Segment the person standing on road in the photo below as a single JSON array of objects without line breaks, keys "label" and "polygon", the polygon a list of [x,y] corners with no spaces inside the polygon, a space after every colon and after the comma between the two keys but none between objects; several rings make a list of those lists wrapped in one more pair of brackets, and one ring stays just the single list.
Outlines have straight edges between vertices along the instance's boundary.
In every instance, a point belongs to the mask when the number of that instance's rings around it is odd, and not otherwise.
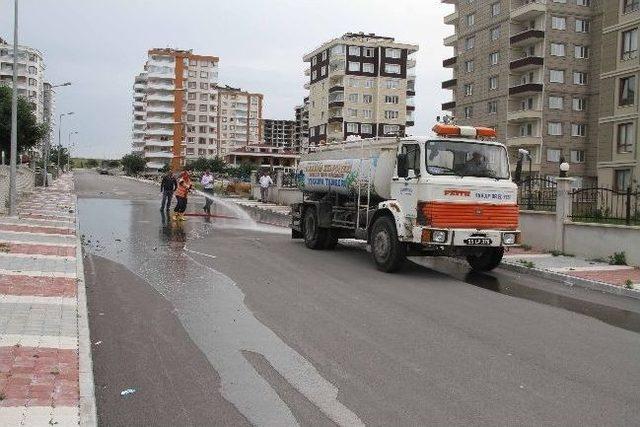
[{"label": "person standing on road", "polygon": [[164,211],[166,208],[166,212],[170,210],[171,203],[174,191],[177,189],[177,181],[171,170],[168,170],[162,178],[160,192],[161,190],[162,200],[160,211]]},{"label": "person standing on road", "polygon": [[186,211],[188,194],[191,190],[193,186],[190,177],[188,170],[184,170],[181,174],[178,183],[177,188],[175,192],[176,198],[176,205],[174,211],[174,220],[178,221],[185,221],[184,212]]},{"label": "person standing on road", "polygon": [[202,177],[200,182],[203,188],[203,192],[205,193],[205,204],[203,208],[204,212],[210,215],[211,213],[212,198],[214,194],[214,177],[211,173],[210,170],[206,170]]},{"label": "person standing on road", "polygon": [[269,189],[273,184],[273,182],[271,178],[268,174],[266,170],[263,170],[262,175],[259,180],[260,189],[261,197],[261,201],[266,204],[268,197],[268,193]]}]

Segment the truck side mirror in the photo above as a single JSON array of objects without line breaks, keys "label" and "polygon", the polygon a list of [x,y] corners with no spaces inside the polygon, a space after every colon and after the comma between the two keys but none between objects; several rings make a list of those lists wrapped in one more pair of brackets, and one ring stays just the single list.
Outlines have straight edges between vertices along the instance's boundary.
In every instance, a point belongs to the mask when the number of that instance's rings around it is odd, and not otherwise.
[{"label": "truck side mirror", "polygon": [[408,175],[407,160],[407,154],[405,153],[401,153],[397,155],[397,171],[398,177],[402,178],[406,178]]}]

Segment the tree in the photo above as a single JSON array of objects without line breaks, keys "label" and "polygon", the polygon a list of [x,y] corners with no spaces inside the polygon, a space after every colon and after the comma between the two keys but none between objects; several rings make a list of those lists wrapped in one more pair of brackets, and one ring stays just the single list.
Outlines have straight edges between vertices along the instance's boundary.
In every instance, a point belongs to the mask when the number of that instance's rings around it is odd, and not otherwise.
[{"label": "tree", "polygon": [[250,177],[252,171],[257,169],[257,166],[245,162],[237,166],[230,166],[225,170],[230,176],[244,180],[248,180]]},{"label": "tree", "polygon": [[[33,108],[27,100],[22,97],[18,97],[18,127],[17,132],[18,152],[22,152],[34,146],[44,138],[49,130],[48,124],[38,124]],[[12,89],[5,86],[0,86],[0,150],[5,151],[8,157],[10,152],[11,130]]]},{"label": "tree", "polygon": [[63,168],[66,166],[68,157],[69,157],[69,150],[65,147],[60,148],[60,147],[56,145],[50,149],[50,154],[49,159],[50,163],[57,165],[58,159],[58,150],[60,149],[60,167]]},{"label": "tree", "polygon": [[99,163],[98,162],[96,159],[87,159],[86,164],[87,167],[92,168],[97,167]]},{"label": "tree", "polygon": [[195,171],[203,172],[202,171],[210,170],[215,173],[224,173],[226,170],[226,163],[222,159],[218,157],[211,159],[201,157],[197,159],[188,163],[187,167]]},{"label": "tree", "polygon": [[107,163],[108,167],[111,168],[116,168],[120,166],[120,160],[108,160]]},{"label": "tree", "polygon": [[123,167],[126,174],[129,175],[136,175],[144,170],[146,165],[146,161],[142,156],[134,154],[129,154],[122,157],[121,163]]}]

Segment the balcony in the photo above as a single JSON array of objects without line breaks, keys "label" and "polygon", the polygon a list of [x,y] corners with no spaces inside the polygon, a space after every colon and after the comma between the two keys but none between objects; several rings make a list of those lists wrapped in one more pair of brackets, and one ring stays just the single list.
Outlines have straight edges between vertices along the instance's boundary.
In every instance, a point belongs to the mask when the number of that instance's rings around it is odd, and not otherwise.
[{"label": "balcony", "polygon": [[529,121],[533,119],[542,119],[542,110],[530,109],[532,110],[523,110],[509,111],[507,115],[508,120],[515,122],[525,121]]},{"label": "balcony", "polygon": [[406,94],[407,97],[414,97],[416,94],[415,90],[411,89],[407,89]]},{"label": "balcony", "polygon": [[155,112],[158,113],[165,113],[172,114],[174,113],[174,109],[172,106],[158,105],[147,105],[146,111],[149,113]]},{"label": "balcony", "polygon": [[310,84],[311,83],[307,82],[303,85],[303,87],[305,90],[309,90],[310,88]]},{"label": "balcony", "polygon": [[442,64],[444,68],[454,67],[453,66],[457,63],[457,56],[456,56],[443,60]]},{"label": "balcony", "polygon": [[134,101],[133,104],[134,107],[138,107],[143,108],[144,106],[144,102],[140,101]]},{"label": "balcony", "polygon": [[416,65],[416,60],[414,59],[408,59],[407,62],[407,68],[410,69],[415,67]]},{"label": "balcony", "polygon": [[147,90],[173,90],[175,89],[175,85],[171,84],[156,82],[149,82],[146,86]]},{"label": "balcony", "polygon": [[146,88],[146,84],[139,83],[135,83],[137,84],[134,84],[134,90],[144,90]]},{"label": "balcony", "polygon": [[443,43],[446,47],[447,46],[453,47],[457,41],[457,34],[453,34],[453,35],[447,37],[443,39]]},{"label": "balcony", "polygon": [[451,25],[455,25],[459,17],[459,15],[457,11],[454,12],[444,17],[443,22],[444,20],[444,24]]},{"label": "balcony", "polygon": [[523,136],[519,137],[511,137],[507,138],[507,146],[540,146],[542,143],[542,137],[538,136]]},{"label": "balcony", "polygon": [[168,140],[162,141],[164,140],[147,139],[149,140],[144,140],[144,144],[145,146],[156,147],[173,147],[173,141]]},{"label": "balcony", "polygon": [[173,118],[169,116],[170,117],[154,116],[148,116],[146,121],[148,122],[146,123],[164,124],[168,124],[170,125],[175,123]]},{"label": "balcony", "polygon": [[156,158],[160,159],[165,158],[169,158],[169,159],[173,158],[173,153],[171,152],[157,151],[145,151],[144,157],[147,158]]},{"label": "balcony", "polygon": [[441,106],[442,110],[447,111],[451,111],[456,107],[456,103],[455,101],[452,101],[441,104]]},{"label": "balcony", "polygon": [[526,96],[541,93],[543,89],[543,84],[539,83],[528,83],[524,84],[518,85],[509,88],[509,96]]},{"label": "balcony", "polygon": [[522,21],[526,21],[535,19],[538,16],[546,13],[547,9],[547,4],[546,0],[526,0],[520,3],[523,5],[517,6],[516,2],[512,3],[516,5],[510,12],[510,18],[515,20]]},{"label": "balcony", "polygon": [[535,43],[544,39],[545,32],[541,30],[530,29],[516,34],[510,37],[510,43],[511,47],[517,47]]},{"label": "balcony", "polygon": [[342,123],[343,121],[343,117],[341,116],[337,116],[337,115],[328,118],[328,123]]},{"label": "balcony", "polygon": [[344,107],[344,101],[340,100],[335,100],[337,101],[330,101],[328,105],[329,108],[340,108]]},{"label": "balcony", "polygon": [[155,128],[151,129],[147,129],[145,132],[146,135],[151,136],[162,136],[173,137],[173,128]]},{"label": "balcony", "polygon": [[447,80],[443,82],[442,83],[441,85],[442,89],[447,89],[454,88],[457,84],[457,80],[456,78],[452,78],[454,79]]},{"label": "balcony", "polygon": [[344,86],[337,85],[329,88],[329,93],[340,92],[344,92]]},{"label": "balcony", "polygon": [[510,62],[509,66],[510,70],[518,70],[519,72],[523,72],[543,66],[545,60],[541,57],[535,56],[530,56],[522,58]]},{"label": "balcony", "polygon": [[344,74],[345,72],[346,64],[345,60],[338,60],[336,61],[331,61],[329,65],[329,70],[332,74],[336,75],[337,74]]},{"label": "balcony", "polygon": [[153,101],[164,102],[174,102],[174,95],[172,94],[160,93],[151,93],[147,95],[147,101],[149,102]]},{"label": "balcony", "polygon": [[304,71],[304,75],[306,76],[310,76],[311,75],[311,71],[310,68],[306,68]]},{"label": "balcony", "polygon": [[406,127],[410,127],[415,125],[415,122],[412,120],[408,121],[410,120],[406,121]]},{"label": "balcony", "polygon": [[148,78],[161,79],[169,79],[173,80],[175,77],[175,73],[161,72],[156,71],[152,72],[148,72]]},{"label": "balcony", "polygon": [[457,4],[457,1],[459,0],[441,0],[441,3],[450,4],[455,4],[453,5]]},{"label": "balcony", "polygon": [[406,109],[408,112],[411,111],[415,111],[415,105],[406,105]]}]

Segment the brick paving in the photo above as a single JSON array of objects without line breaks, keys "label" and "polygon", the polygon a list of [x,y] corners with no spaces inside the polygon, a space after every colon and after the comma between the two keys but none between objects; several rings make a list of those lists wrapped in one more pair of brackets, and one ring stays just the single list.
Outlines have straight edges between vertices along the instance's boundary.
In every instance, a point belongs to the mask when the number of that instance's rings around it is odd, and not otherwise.
[{"label": "brick paving", "polygon": [[[81,418],[79,335],[79,294],[76,259],[77,241],[75,223],[75,203],[71,175],[64,175],[46,189],[39,189],[19,205],[19,218],[0,217],[0,425],[79,425]],[[80,308],[86,313],[86,307]]]}]

